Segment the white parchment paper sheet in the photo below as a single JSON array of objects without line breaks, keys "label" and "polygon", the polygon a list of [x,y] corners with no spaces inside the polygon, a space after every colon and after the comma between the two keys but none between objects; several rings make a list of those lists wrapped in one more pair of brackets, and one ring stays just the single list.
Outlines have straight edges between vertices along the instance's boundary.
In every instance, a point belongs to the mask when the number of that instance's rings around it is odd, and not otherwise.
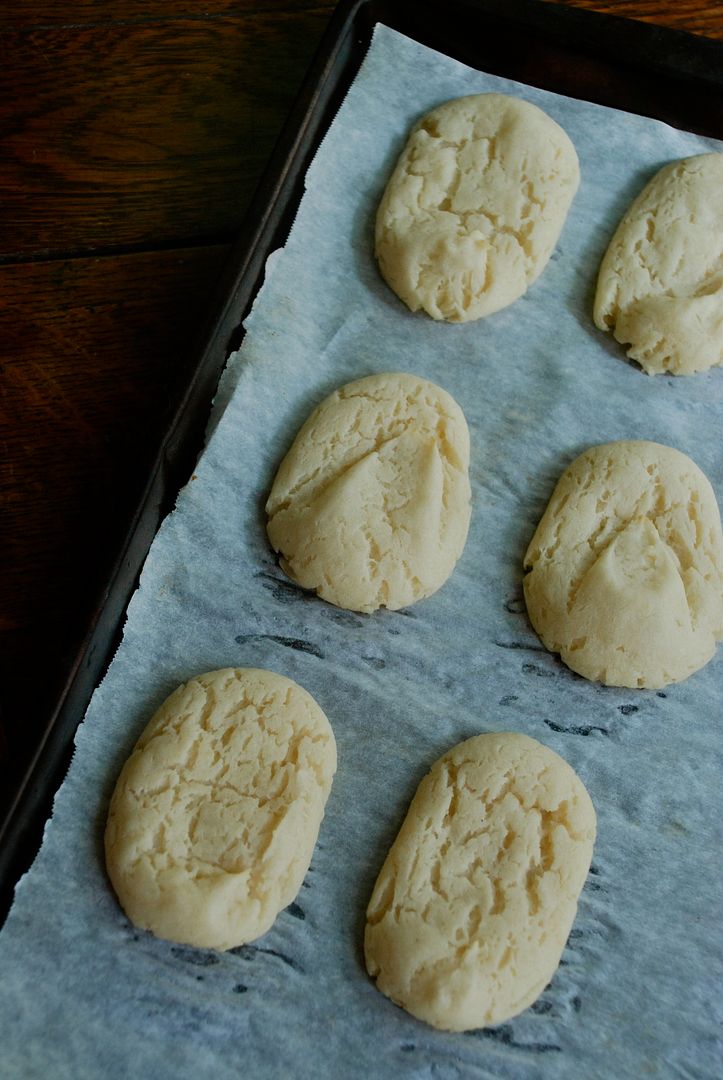
[{"label": "white parchment paper sheet", "polygon": [[[625,361],[621,348],[591,325],[591,303],[597,267],[612,230],[629,200],[664,162],[720,146],[649,120],[570,100],[472,70],[379,27],[370,52],[308,175],[308,189],[286,248],[277,256],[219,392],[208,448],[152,548],[128,614],[124,641],[79,730],[75,757],[35,864],[23,881],[0,941],[0,1074],[11,1078],[180,1077],[570,1078],[711,1077],[721,1072],[720,1020],[723,1003],[720,870],[721,837],[720,656],[688,681],[660,692],[607,689],[579,679],[541,648],[525,617],[521,586],[521,558],[560,471],[587,445],[617,438],[650,438],[688,452],[723,493],[723,372],[651,379]],[[598,811],[599,831],[593,865],[561,967],[535,1007],[500,1028],[466,1035],[438,1034],[380,996],[365,974],[362,952],[364,913],[372,885],[418,781],[441,752],[475,732],[521,730],[558,750],[583,777]],[[194,673],[228,665],[263,666],[282,672],[311,691],[330,718],[338,743],[339,767],[310,871],[296,901],[260,941],[225,955],[178,947],[135,930],[122,915],[105,876],[101,843],[107,804],[119,768],[154,709],[177,684]],[[410,370],[439,382],[463,405],[472,435],[473,520],[467,546],[455,573],[438,594],[404,612],[357,616],[302,594],[279,572],[265,539],[263,502],[276,468],[304,416],[334,387],[355,377],[382,370]],[[517,94],[545,108],[571,135],[581,160],[582,183],[554,258],[526,297],[487,320],[462,326],[441,325],[407,311],[379,279],[372,256],[372,222],[378,198],[410,124],[432,106],[460,94],[494,90]]]}]

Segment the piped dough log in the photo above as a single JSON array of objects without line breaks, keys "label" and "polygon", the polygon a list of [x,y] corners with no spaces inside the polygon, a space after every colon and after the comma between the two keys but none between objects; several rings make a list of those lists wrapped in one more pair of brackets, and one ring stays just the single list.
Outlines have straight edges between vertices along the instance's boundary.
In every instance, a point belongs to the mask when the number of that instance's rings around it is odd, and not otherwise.
[{"label": "piped dough log", "polygon": [[469,434],[462,410],[448,393],[425,379],[400,372],[369,376],[343,386],[322,402],[303,425],[278,471],[267,502],[268,536],[285,573],[302,587],[316,591],[321,598],[342,608],[370,612],[382,606],[393,609],[403,608],[435,592],[447,580],[464,548],[470,521]]},{"label": "piped dough log", "polygon": [[709,662],[723,633],[723,543],[718,506],[709,481],[691,459],[676,449],[648,441],[623,441],[595,446],[580,455],[561,476],[525,555],[524,591],[530,620],[545,645],[584,678],[616,686],[658,688],[684,679]]},{"label": "piped dough log", "polygon": [[121,904],[132,923],[164,939],[224,951],[257,938],[270,928],[279,912],[294,899],[308,870],[336,766],[336,745],[329,722],[313,698],[293,681],[271,672],[255,669],[224,669],[197,676],[175,690],[152,718],[120,773],[110,806],[105,838],[107,871]]},{"label": "piped dough log", "polygon": [[449,101],[430,112],[412,130],[383,195],[376,218],[375,249],[382,277],[413,312],[421,309],[437,321],[464,322],[492,314],[519,298],[542,272],[555,247],[580,180],[577,154],[567,134],[541,109],[521,99],[499,94],[480,94]]},{"label": "piped dough log", "polygon": [[480,734],[459,744],[438,760],[420,784],[379,875],[368,906],[365,939],[366,965],[379,990],[413,1015],[437,1028],[460,1031],[498,1024],[527,1008],[540,994],[555,973],[575,916],[578,898],[590,866],[596,826],[594,807],[584,786],[570,766],[554,752],[521,733]]},{"label": "piped dough log", "polygon": [[658,172],[631,205],[620,222],[601,263],[594,306],[594,320],[599,329],[611,331],[618,342],[626,346],[627,355],[638,362],[648,374],[667,372],[678,375],[700,372],[723,363],[723,153],[712,153],[675,161]]}]

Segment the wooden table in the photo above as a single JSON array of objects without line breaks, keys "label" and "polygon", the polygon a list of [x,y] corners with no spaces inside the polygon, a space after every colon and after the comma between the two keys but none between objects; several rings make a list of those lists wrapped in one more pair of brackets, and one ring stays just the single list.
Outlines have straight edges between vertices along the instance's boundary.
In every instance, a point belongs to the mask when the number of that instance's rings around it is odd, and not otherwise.
[{"label": "wooden table", "polygon": [[[0,83],[2,206],[0,217],[0,304],[3,444],[0,466],[4,550],[0,583],[1,675],[0,806],[29,755],[99,603],[168,417],[179,400],[214,288],[257,181],[334,7],[328,0],[207,0],[203,5],[155,0],[77,0],[73,3],[28,0],[22,5],[6,5],[0,17]],[[572,0],[573,4],[723,39],[723,5],[699,0]]]}]

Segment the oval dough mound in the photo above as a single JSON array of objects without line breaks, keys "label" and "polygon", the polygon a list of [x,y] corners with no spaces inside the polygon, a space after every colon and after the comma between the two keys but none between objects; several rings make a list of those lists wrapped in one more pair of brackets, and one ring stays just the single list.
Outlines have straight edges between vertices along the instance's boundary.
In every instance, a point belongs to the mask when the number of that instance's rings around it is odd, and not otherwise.
[{"label": "oval dough mound", "polygon": [[336,745],[328,720],[311,696],[291,680],[259,669],[224,669],[196,676],[173,693],[151,719],[122,770],[111,801],[105,837],[107,871],[121,904],[132,923],[165,939],[201,947],[225,950],[256,939],[270,928],[279,912],[294,899],[308,870],[336,765]]},{"label": "oval dough mound", "polygon": [[376,253],[383,278],[413,312],[421,308],[434,319],[455,322],[474,320],[502,309],[523,295],[543,270],[557,242],[580,180],[577,154],[567,134],[541,109],[520,99],[498,94],[481,94],[453,100],[433,110],[414,127],[384,193],[376,218]]},{"label": "oval dough mound", "polygon": [[626,212],[611,241],[600,268],[594,307],[594,322],[601,330],[611,330],[618,342],[627,346],[627,355],[638,362],[647,373],[693,374],[723,363],[723,153],[711,153],[673,162],[657,173]]},{"label": "oval dough mound", "polygon": [[596,825],[594,809],[586,789],[570,766],[555,753],[524,734],[504,733],[480,735],[462,742],[438,760],[421,783],[379,875],[367,911],[365,950],[367,969],[383,993],[418,1018],[440,1029],[462,1031],[497,1024],[524,1010],[539,996],[556,970],[576,913],[577,901],[590,865]]},{"label": "oval dough mound", "polygon": [[716,498],[706,477],[686,455],[669,447],[647,441],[620,441],[593,447],[578,457],[561,477],[526,553],[524,589],[530,621],[545,645],[584,678],[616,686],[658,688],[685,678],[706,664],[723,634],[723,542]]},{"label": "oval dough mound", "polygon": [[321,403],[304,424],[279,469],[267,503],[268,535],[285,573],[297,583],[339,607],[368,613],[383,606],[397,610],[434,593],[450,575],[465,545],[470,520],[469,435],[463,412],[448,393],[426,380],[408,374],[388,373],[366,377],[341,387]]}]

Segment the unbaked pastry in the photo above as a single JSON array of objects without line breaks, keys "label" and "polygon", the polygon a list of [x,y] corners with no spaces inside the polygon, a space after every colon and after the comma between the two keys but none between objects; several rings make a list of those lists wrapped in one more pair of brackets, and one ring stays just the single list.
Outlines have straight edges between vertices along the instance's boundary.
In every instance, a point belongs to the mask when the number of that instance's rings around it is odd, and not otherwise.
[{"label": "unbaked pastry", "polygon": [[685,678],[709,662],[723,633],[723,544],[719,512],[711,484],[691,459],[673,448],[647,441],[620,441],[593,447],[578,457],[562,475],[526,553],[524,589],[530,621],[548,649],[559,654],[571,669],[589,679],[616,686],[658,688]]},{"label": "unbaked pastry", "polygon": [[268,536],[286,574],[304,588],[315,590],[320,597],[342,608],[370,612],[382,606],[392,609],[405,607],[436,591],[450,575],[464,547],[470,521],[469,434],[462,411],[450,395],[432,383],[411,374],[384,374],[369,376],[343,386],[323,401],[304,424],[278,471],[267,502]]},{"label": "unbaked pastry", "polygon": [[327,718],[312,697],[296,683],[275,673],[256,669],[224,669],[197,676],[177,689],[151,719],[122,770],[111,801],[105,837],[107,871],[121,904],[132,923],[170,941],[224,950],[249,942],[269,930],[280,910],[294,899],[308,870],[336,765],[336,744]]},{"label": "unbaked pastry", "polygon": [[692,374],[723,363],[723,153],[710,153],[673,162],[659,171],[627,210],[614,235],[601,264],[594,306],[594,322],[601,330],[612,330],[617,341],[627,346],[627,355],[638,362],[647,373]]},{"label": "unbaked pastry", "polygon": [[567,134],[540,108],[518,98],[497,94],[481,94],[448,101],[425,116],[413,129],[380,202],[376,222],[376,253],[383,278],[412,311],[423,309],[434,319],[462,323],[494,313],[520,297],[542,272],[556,244],[579,183],[579,167],[576,152]]},{"label": "unbaked pastry", "polygon": [[523,734],[504,733],[479,735],[459,744],[438,760],[420,784],[379,875],[368,907],[365,940],[366,965],[379,990],[418,1018],[440,1029],[460,1031],[498,1024],[530,1006],[554,975],[574,919],[578,898],[590,866],[596,826],[595,813],[588,792],[571,767],[554,752]]}]

